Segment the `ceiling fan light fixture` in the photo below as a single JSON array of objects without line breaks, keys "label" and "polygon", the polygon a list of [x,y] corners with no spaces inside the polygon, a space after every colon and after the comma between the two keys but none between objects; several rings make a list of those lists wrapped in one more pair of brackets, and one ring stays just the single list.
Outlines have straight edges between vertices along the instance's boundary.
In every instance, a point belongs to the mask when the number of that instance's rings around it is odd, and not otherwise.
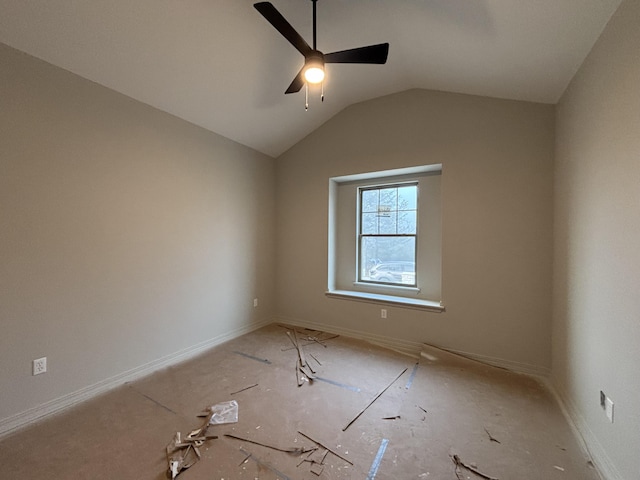
[{"label": "ceiling fan light fixture", "polygon": [[310,67],[305,70],[305,77],[306,81],[312,84],[316,84],[322,82],[324,79],[325,74],[323,69],[319,67]]},{"label": "ceiling fan light fixture", "polygon": [[308,58],[306,62],[304,73],[304,77],[307,82],[312,84],[316,84],[321,83],[324,79],[325,75],[324,68],[324,63],[323,59],[319,56],[314,56]]}]

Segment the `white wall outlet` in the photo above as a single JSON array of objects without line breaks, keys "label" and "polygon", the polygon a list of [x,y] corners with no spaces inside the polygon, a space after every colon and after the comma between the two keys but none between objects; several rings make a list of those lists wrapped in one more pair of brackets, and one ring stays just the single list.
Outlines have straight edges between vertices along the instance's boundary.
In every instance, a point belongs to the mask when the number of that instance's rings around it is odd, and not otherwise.
[{"label": "white wall outlet", "polygon": [[381,309],[380,314],[381,312],[381,317],[382,319],[386,319],[387,317],[387,310],[385,309]]},{"label": "white wall outlet", "polygon": [[612,424],[614,420],[614,405],[613,401],[609,398],[607,397],[605,401],[605,412],[607,417]]},{"label": "white wall outlet", "polygon": [[38,375],[46,372],[47,370],[47,358],[43,357],[38,359],[33,360],[33,376]]},{"label": "white wall outlet", "polygon": [[257,307],[258,307],[258,298],[254,298],[253,303],[254,308]]}]

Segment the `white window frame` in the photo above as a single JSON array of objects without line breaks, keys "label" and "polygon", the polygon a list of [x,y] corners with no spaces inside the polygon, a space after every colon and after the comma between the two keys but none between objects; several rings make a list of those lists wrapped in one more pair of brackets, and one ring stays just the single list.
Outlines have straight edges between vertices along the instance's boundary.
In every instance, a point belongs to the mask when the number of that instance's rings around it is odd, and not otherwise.
[{"label": "white window frame", "polygon": [[[407,307],[439,312],[444,311],[441,296],[441,208],[440,181],[442,170],[442,164],[436,164],[330,178],[329,182],[328,275],[328,287],[326,293],[328,297]],[[404,183],[407,182],[419,182],[419,199],[418,242],[416,256],[416,270],[417,286],[363,282],[357,281],[359,229],[359,212],[358,187]]]}]

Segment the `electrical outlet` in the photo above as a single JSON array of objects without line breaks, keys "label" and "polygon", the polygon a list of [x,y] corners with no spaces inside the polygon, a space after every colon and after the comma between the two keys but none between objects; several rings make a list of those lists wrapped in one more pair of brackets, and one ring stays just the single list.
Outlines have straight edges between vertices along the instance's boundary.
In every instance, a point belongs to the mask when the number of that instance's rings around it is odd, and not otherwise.
[{"label": "electrical outlet", "polygon": [[381,309],[380,314],[381,312],[381,317],[382,319],[386,319],[387,317],[387,310],[385,309]]},{"label": "electrical outlet", "polygon": [[258,298],[254,298],[253,303],[254,308],[257,307],[258,307]]},{"label": "electrical outlet", "polygon": [[43,357],[38,359],[33,360],[33,376],[38,375],[46,372],[47,370],[47,357]]}]

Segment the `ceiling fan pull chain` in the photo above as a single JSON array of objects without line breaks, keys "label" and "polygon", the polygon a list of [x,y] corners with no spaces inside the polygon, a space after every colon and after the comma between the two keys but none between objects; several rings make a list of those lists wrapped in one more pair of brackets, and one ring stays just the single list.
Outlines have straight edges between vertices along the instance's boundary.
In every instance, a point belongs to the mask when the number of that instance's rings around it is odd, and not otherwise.
[{"label": "ceiling fan pull chain", "polygon": [[325,101],[324,100],[324,82],[322,82],[321,85],[321,102]]},{"label": "ceiling fan pull chain", "polygon": [[308,84],[305,83],[305,111],[308,111],[309,104],[308,103]]}]

